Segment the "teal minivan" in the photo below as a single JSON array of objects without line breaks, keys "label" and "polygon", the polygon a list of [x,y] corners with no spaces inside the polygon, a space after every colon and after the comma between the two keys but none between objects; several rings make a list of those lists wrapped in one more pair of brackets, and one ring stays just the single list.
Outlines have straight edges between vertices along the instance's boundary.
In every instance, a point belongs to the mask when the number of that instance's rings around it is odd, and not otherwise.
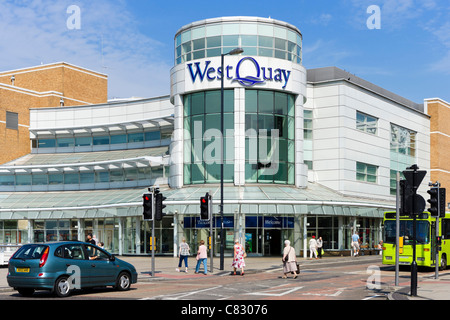
[{"label": "teal minivan", "polygon": [[137,272],[133,265],[117,258],[103,249],[88,243],[73,241],[38,244],[26,244],[16,251],[9,261],[7,280],[8,284],[24,296],[30,296],[37,290],[50,290],[60,297],[68,297],[74,289],[80,289],[97,287],[112,286],[121,291],[129,290],[131,285],[137,282]]}]

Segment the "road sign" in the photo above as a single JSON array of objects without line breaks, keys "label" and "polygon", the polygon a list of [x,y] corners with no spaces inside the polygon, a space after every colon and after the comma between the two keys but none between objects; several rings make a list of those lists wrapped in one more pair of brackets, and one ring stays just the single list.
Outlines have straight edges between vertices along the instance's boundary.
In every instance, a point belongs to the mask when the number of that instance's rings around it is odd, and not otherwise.
[{"label": "road sign", "polygon": [[407,183],[417,189],[421,183],[427,172],[428,171],[422,170],[413,171],[411,170],[406,170],[402,172],[404,176],[407,181]]}]

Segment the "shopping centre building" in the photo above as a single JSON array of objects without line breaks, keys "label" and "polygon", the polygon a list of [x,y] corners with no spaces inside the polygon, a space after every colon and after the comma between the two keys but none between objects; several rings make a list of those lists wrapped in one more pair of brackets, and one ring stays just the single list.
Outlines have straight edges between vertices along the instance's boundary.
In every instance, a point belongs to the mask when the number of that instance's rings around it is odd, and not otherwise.
[{"label": "shopping centre building", "polygon": [[[83,240],[90,231],[111,251],[118,254],[149,254],[152,222],[143,220],[142,195],[151,186],[158,186],[166,198],[165,218],[155,223],[157,254],[175,255],[182,237],[195,249],[200,239],[207,240],[210,232],[209,222],[200,219],[200,198],[208,192],[213,200],[212,238],[214,252],[219,253],[220,232],[219,211],[222,149],[221,140],[223,136],[225,254],[231,254],[234,240],[240,238],[250,255],[280,255],[284,239],[289,239],[300,255],[306,254],[307,243],[312,235],[323,237],[325,251],[336,253],[349,252],[351,234],[358,231],[364,245],[374,247],[383,237],[383,211],[395,209],[396,175],[414,163],[428,172],[425,181],[430,181],[430,116],[427,108],[438,99],[420,104],[411,101],[336,67],[329,67],[307,70],[302,66],[302,35],[298,27],[272,19],[248,17],[226,17],[195,22],[179,29],[174,40],[174,66],[170,71],[170,95],[137,100],[105,101],[104,83],[108,76],[68,64],[55,64],[72,71],[78,76],[64,77],[73,86],[82,85],[83,90],[67,93],[55,87],[40,89],[28,87],[34,68],[0,73],[0,93],[22,91],[33,97],[56,96],[55,100],[45,105],[33,101],[21,102],[20,111],[15,111],[14,104],[0,99],[1,112],[0,127],[7,137],[26,135],[27,139],[19,143],[32,151],[7,159],[0,167],[0,243],[42,242],[69,239]],[[224,82],[224,131],[221,133],[221,87]],[[237,47],[244,51],[237,55],[226,54]],[[426,185],[418,190],[426,195]],[[40,82],[51,83],[50,79],[42,78]],[[70,99],[79,103],[63,104]],[[98,83],[85,86],[88,80]],[[40,66],[52,70],[54,65]]]}]

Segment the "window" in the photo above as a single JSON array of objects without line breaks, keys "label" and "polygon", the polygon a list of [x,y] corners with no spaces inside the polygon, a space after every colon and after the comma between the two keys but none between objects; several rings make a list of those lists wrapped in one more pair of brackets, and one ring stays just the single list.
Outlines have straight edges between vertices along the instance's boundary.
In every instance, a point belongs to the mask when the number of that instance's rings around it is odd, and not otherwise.
[{"label": "window", "polygon": [[[294,184],[294,116],[294,104],[295,99],[290,95],[284,93],[262,90],[253,90],[247,89],[245,92],[245,127],[246,131],[245,146],[245,178],[246,182],[290,184]],[[278,137],[275,136],[273,130],[278,130]]]},{"label": "window", "polygon": [[[430,226],[428,221],[416,221],[417,237],[417,244],[425,244],[429,243],[430,239]],[[412,244],[413,240],[412,230],[413,230],[413,220],[400,220],[400,236],[404,238],[404,244],[408,245]],[[395,243],[396,239],[396,220],[386,220],[384,226],[385,234],[384,243]]]},{"label": "window", "polygon": [[269,24],[237,23],[225,23],[221,24],[216,24],[184,31],[175,38],[175,63],[178,64],[201,58],[219,56],[237,47],[243,47],[245,56],[265,56],[288,60],[297,63],[301,63],[301,53],[302,39],[300,35],[288,28],[275,27]]},{"label": "window", "polygon": [[56,139],[39,139],[38,142],[38,148],[55,148],[56,146]]},{"label": "window", "polygon": [[69,259],[80,260],[84,260],[84,252],[81,244],[75,244],[73,245],[67,245],[58,247],[55,251],[55,256],[62,258]]},{"label": "window", "polygon": [[390,158],[390,194],[395,196],[396,192],[396,176],[397,172],[401,172],[416,162],[415,158],[416,150],[416,137],[417,133],[411,130],[398,126],[394,124],[391,124]]},{"label": "window", "polygon": [[357,162],[356,165],[356,178],[358,181],[362,181],[366,182],[375,183],[377,182],[377,173],[378,167],[373,165]]},{"label": "window", "polygon": [[361,131],[372,134],[376,135],[377,133],[377,129],[378,119],[369,115],[357,111],[356,120],[356,128]]},{"label": "window", "polygon": [[307,140],[312,140],[313,130],[313,111],[311,110],[304,110],[304,139]]},{"label": "window", "polygon": [[76,147],[85,146],[91,146],[92,142],[92,138],[90,137],[78,137],[76,138],[75,139],[75,145]]},{"label": "window", "polygon": [[96,247],[89,245],[85,245],[88,255],[90,260],[109,260],[109,255],[103,251],[96,248]]},{"label": "window", "polygon": [[18,113],[17,113],[6,111],[6,128],[9,129],[18,130]]},{"label": "window", "polygon": [[57,141],[57,147],[74,147],[75,143],[74,138],[58,138]]},{"label": "window", "polygon": [[49,246],[41,245],[26,245],[22,247],[14,254],[14,259],[21,259],[25,260],[32,259],[40,259],[40,258],[42,254],[48,247]]},{"label": "window", "polygon": [[450,239],[450,219],[442,219],[442,235],[444,238],[445,239]]},{"label": "window", "polygon": [[[219,89],[191,94],[184,96],[184,127],[190,134],[185,136],[184,146],[185,150],[184,167],[184,184],[211,183],[216,183],[220,177],[220,165],[221,153],[219,136],[221,127],[220,107],[221,103],[221,97]],[[224,182],[233,182],[234,174],[234,90],[224,90],[224,146],[225,150],[224,157]],[[162,167],[160,173],[157,168],[152,170],[152,178],[163,177]],[[202,136],[196,136],[199,129]],[[212,136],[205,135],[205,133],[209,134]]]}]

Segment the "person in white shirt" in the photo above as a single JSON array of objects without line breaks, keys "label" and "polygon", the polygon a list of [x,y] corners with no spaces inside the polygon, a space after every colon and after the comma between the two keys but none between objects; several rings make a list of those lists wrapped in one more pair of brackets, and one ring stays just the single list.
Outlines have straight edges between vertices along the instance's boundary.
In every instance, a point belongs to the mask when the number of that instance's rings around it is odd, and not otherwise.
[{"label": "person in white shirt", "polygon": [[183,237],[182,242],[180,245],[179,254],[179,261],[178,268],[175,270],[179,272],[182,265],[183,260],[184,261],[185,267],[185,271],[187,274],[188,270],[188,258],[190,254],[190,249],[188,244],[187,244],[185,239]]},{"label": "person in white shirt", "polygon": [[310,260],[312,260],[312,257],[314,253],[315,259],[317,259],[317,242],[314,235],[313,235],[309,243],[310,253]]}]

